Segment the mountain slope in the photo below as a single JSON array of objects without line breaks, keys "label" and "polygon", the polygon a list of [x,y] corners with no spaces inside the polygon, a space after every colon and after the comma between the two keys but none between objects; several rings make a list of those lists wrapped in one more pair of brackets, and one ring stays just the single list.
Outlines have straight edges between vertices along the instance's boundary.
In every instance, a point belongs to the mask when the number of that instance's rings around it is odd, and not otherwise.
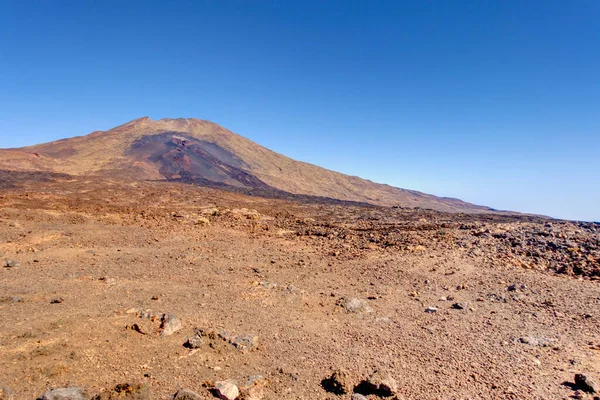
[{"label": "mountain slope", "polygon": [[267,149],[212,122],[195,119],[163,119],[155,121],[147,117],[142,117],[107,131],[94,132],[88,135],[17,149],[0,150],[0,169],[46,171],[77,175],[96,175],[111,176],[137,180],[176,180],[220,187],[233,190],[251,191],[256,194],[271,193],[288,193],[370,203],[378,205],[429,208],[445,211],[481,212],[489,209],[453,199],[442,198],[410,190],[401,189],[328,170],[314,165],[294,160]]}]

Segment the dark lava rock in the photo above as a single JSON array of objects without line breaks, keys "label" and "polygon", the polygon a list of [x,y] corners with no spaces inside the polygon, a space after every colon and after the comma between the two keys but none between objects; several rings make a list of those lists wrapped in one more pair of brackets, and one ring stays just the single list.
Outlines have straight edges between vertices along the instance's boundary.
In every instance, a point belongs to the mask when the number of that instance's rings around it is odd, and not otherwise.
[{"label": "dark lava rock", "polygon": [[588,393],[598,393],[600,390],[600,386],[591,378],[583,374],[576,374],[574,380],[575,378],[575,384],[577,388]]},{"label": "dark lava rock", "polygon": [[468,303],[464,303],[456,302],[458,303],[454,303],[452,306],[453,309],[462,310],[466,309],[468,305],[466,304]]}]

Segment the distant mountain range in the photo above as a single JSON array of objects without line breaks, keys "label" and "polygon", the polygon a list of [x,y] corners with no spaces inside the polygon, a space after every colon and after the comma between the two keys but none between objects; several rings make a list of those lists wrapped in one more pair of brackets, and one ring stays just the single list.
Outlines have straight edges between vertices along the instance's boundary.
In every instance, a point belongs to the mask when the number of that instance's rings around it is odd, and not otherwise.
[{"label": "distant mountain range", "polygon": [[451,212],[486,212],[492,209],[475,205],[456,199],[438,197],[416,191],[398,188],[343,174],[289,158],[265,148],[212,122],[191,118],[153,120],[145,116],[107,131],[97,131],[87,135],[21,148],[0,150],[0,170],[11,170],[53,172],[79,176],[96,175],[131,180],[164,180],[195,184],[266,197],[359,202],[376,205],[406,207],[419,207]]}]

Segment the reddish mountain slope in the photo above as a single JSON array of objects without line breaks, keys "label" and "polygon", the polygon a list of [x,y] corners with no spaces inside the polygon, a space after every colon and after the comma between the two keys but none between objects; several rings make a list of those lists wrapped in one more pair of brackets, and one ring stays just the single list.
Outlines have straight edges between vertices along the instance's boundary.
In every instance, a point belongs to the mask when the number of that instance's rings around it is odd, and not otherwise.
[{"label": "reddish mountain slope", "polygon": [[342,174],[289,158],[269,150],[212,122],[195,119],[163,119],[154,121],[146,116],[107,131],[94,132],[88,135],[17,149],[0,150],[0,169],[53,172],[74,175],[103,175],[135,180],[172,180],[217,187],[259,195],[280,197],[288,195],[313,196],[379,205],[428,208],[444,211],[481,212],[489,209],[454,199],[442,198],[410,190],[401,189]]}]

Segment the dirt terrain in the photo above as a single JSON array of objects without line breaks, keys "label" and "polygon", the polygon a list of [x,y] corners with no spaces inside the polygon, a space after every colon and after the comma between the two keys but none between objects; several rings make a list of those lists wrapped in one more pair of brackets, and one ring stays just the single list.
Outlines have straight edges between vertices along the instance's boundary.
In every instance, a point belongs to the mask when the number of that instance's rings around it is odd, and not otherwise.
[{"label": "dirt terrain", "polygon": [[512,215],[445,213],[420,209],[268,199],[178,183],[125,181],[46,173],[2,172],[0,184],[0,367],[0,398],[34,399],[53,388],[79,387],[99,399],[170,399],[183,387],[205,400],[225,395],[224,385],[235,385],[244,399],[361,399],[354,391],[371,399],[546,399],[593,398],[600,376],[600,225]]}]

